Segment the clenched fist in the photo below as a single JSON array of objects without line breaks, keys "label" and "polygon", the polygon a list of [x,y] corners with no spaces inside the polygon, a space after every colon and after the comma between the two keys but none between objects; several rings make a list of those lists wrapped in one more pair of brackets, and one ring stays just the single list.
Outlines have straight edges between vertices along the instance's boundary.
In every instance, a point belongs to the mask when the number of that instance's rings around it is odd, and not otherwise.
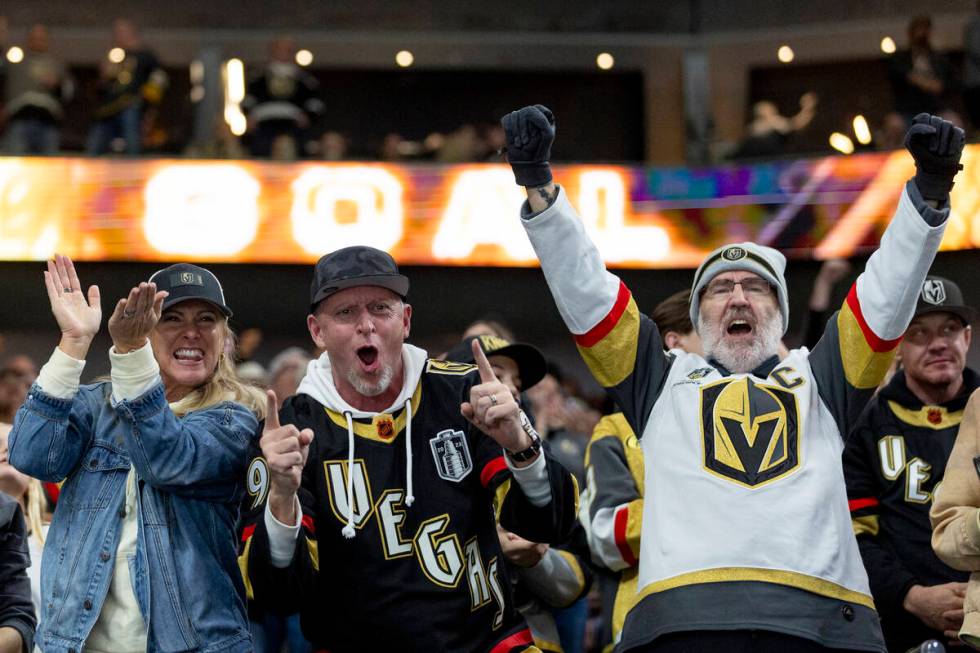
[{"label": "clenched fist", "polygon": [[285,524],[292,524],[296,522],[295,503],[295,495],[301,483],[302,474],[309,452],[309,446],[313,438],[313,433],[311,429],[298,430],[293,424],[281,425],[279,421],[277,396],[273,390],[267,390],[267,414],[260,442],[260,446],[270,472],[270,488],[268,502],[273,515],[277,520]]}]

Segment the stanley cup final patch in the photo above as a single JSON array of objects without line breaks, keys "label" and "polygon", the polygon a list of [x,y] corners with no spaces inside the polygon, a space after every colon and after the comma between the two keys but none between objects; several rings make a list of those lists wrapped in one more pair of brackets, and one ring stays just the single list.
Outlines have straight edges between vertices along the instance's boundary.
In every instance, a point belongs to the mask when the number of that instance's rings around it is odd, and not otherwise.
[{"label": "stanley cup final patch", "polygon": [[473,465],[464,432],[448,429],[440,432],[429,440],[438,475],[446,481],[460,482],[472,471]]}]

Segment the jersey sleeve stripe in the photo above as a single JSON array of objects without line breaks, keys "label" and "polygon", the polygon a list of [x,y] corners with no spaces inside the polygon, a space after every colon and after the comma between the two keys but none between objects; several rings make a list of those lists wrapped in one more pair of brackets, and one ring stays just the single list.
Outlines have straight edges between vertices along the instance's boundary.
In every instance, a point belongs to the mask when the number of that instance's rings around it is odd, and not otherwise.
[{"label": "jersey sleeve stripe", "polygon": [[866,508],[879,506],[879,502],[876,498],[870,497],[872,498],[861,498],[849,500],[848,503],[849,510],[852,512]]},{"label": "jersey sleeve stripe", "polygon": [[862,313],[855,284],[852,288],[837,317],[837,325],[841,362],[847,382],[853,387],[859,389],[868,389],[876,387],[884,377],[893,359],[895,350],[901,339],[885,340],[877,336],[868,325]]},{"label": "jersey sleeve stripe", "polygon": [[857,285],[855,282],[852,286],[847,296],[845,304],[854,318],[861,331],[868,346],[873,352],[878,353],[890,352],[895,349],[902,339],[900,335],[898,338],[887,340],[883,339],[876,335],[867,322],[863,314],[857,291]]},{"label": "jersey sleeve stripe", "polygon": [[245,543],[247,541],[251,538],[255,530],[256,526],[255,524],[250,524],[245,526],[242,532],[241,537],[241,542]]},{"label": "jersey sleeve stripe", "polygon": [[624,282],[620,281],[618,293],[615,301],[609,312],[602,320],[586,333],[574,336],[576,343],[581,347],[592,347],[608,335],[616,326],[625,311],[632,297],[630,292]]},{"label": "jersey sleeve stripe", "polygon": [[301,525],[306,529],[312,534],[315,535],[315,525],[312,516],[304,514],[301,519]]},{"label": "jersey sleeve stripe", "polygon": [[500,641],[491,649],[489,653],[508,653],[514,648],[520,646],[526,646],[534,642],[529,628],[526,628],[511,635]]},{"label": "jersey sleeve stripe", "polygon": [[484,466],[481,472],[480,477],[481,484],[486,488],[498,473],[506,469],[506,463],[502,455],[491,460]]},{"label": "jersey sleeve stripe", "polygon": [[625,310],[621,312],[612,328],[593,344],[586,346],[576,337],[578,351],[594,377],[601,386],[608,388],[614,387],[626,380],[634,371],[639,343],[640,321],[640,313],[634,300],[627,290]]},{"label": "jersey sleeve stripe", "polygon": [[629,544],[627,535],[630,513],[628,504],[617,511],[614,522],[614,536],[615,542],[623,559],[628,565],[633,566],[638,565],[638,560]]}]

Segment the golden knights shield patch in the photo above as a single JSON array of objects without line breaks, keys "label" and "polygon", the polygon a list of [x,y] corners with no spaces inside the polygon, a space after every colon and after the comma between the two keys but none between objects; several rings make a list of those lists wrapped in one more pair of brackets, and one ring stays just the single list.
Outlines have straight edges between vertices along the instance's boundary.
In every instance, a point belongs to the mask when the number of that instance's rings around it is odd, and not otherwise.
[{"label": "golden knights shield patch", "polygon": [[747,377],[728,379],[701,388],[703,467],[709,472],[746,487],[755,488],[783,477],[799,467],[800,422],[796,398],[793,393],[779,387],[755,382]]}]

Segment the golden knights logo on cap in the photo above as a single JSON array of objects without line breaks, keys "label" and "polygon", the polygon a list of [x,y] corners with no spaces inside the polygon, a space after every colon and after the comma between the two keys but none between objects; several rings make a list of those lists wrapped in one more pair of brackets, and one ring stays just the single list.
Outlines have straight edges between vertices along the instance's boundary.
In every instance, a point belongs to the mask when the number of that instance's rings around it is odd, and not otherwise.
[{"label": "golden knights logo on cap", "polygon": [[741,247],[731,247],[724,250],[721,255],[722,258],[729,261],[738,261],[747,256],[747,251]]},{"label": "golden knights logo on cap", "polygon": [[756,383],[747,377],[726,380],[701,388],[703,447],[703,467],[711,473],[742,486],[752,488],[761,486],[785,476],[799,467],[799,417],[795,394],[778,387]]},{"label": "golden knights logo on cap", "polygon": [[462,431],[448,429],[439,432],[435,437],[430,439],[430,446],[436,466],[437,473],[443,480],[458,482],[464,479],[472,470],[473,466],[465,436]]},{"label": "golden knights logo on cap", "polygon": [[942,305],[945,301],[947,297],[944,282],[938,279],[927,279],[923,284],[921,292],[921,296],[923,301],[929,304],[936,305]]},{"label": "golden knights logo on cap", "polygon": [[202,276],[197,273],[189,271],[178,272],[176,278],[172,278],[172,286],[187,285],[203,286],[204,284]]}]

